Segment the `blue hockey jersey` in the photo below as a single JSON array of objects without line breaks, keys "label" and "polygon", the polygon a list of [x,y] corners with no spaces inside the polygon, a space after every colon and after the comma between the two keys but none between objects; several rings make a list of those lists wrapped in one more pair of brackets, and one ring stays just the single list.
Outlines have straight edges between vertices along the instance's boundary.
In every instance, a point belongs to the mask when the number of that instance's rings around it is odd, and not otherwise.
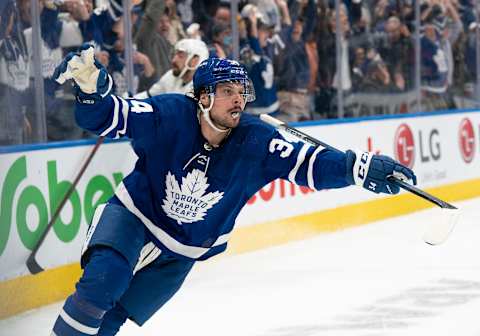
[{"label": "blue hockey jersey", "polygon": [[163,251],[183,258],[202,260],[225,250],[237,216],[244,205],[261,187],[278,178],[287,179],[297,184],[315,189],[336,188],[349,185],[346,179],[346,159],[344,154],[319,147],[315,148],[305,143],[288,141],[274,128],[256,117],[243,113],[238,128],[234,128],[219,148],[209,146],[200,129],[196,101],[186,96],[177,94],[164,94],[144,100],[125,99],[112,95],[92,105],[77,103],[75,115],[80,126],[97,134],[113,138],[126,136],[132,139],[132,145],[138,157],[134,170],[120,184],[110,202],[122,205],[138,217],[150,231],[152,241]]},{"label": "blue hockey jersey", "polygon": [[248,104],[246,110],[247,112],[255,115],[266,114],[275,115],[279,109],[279,105],[276,87],[274,81],[274,71],[273,64],[270,58],[268,58],[261,47],[257,38],[253,37],[249,37],[249,44],[242,49],[241,56],[241,61],[246,67],[254,86],[256,97],[255,101]]},{"label": "blue hockey jersey", "polygon": [[445,54],[438,44],[423,36],[421,39],[421,79],[422,89],[431,92],[440,94],[445,93],[448,87],[448,62]]}]

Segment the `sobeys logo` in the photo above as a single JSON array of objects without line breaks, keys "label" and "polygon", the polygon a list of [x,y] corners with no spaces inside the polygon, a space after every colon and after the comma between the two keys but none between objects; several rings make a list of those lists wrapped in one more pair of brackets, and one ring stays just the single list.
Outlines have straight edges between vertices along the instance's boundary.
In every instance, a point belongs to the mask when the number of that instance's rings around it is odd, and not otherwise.
[{"label": "sobeys logo", "polygon": [[[57,166],[56,161],[47,161],[47,172],[48,196],[47,198],[37,186],[29,185],[18,191],[20,183],[27,178],[27,167],[26,156],[21,156],[8,169],[1,192],[0,209],[0,256],[2,255],[7,244],[12,224],[12,218],[16,219],[17,230],[21,241],[26,248],[32,249],[64,196],[71,185],[70,181],[59,181],[57,177]],[[62,218],[58,217],[53,226],[56,235],[62,242],[69,242],[73,240],[79,231],[82,215],[82,208],[85,221],[90,224],[96,206],[107,201],[114,192],[114,188],[123,178],[123,174],[116,172],[112,174],[114,186],[108,178],[102,175],[96,175],[89,178],[83,196],[75,189],[67,202],[66,207],[70,204],[72,214],[68,223],[63,222]],[[32,206],[37,213],[38,225],[34,225],[28,219],[27,210],[30,214]],[[14,209],[14,200],[18,194],[18,200]],[[84,175],[82,179],[88,178]]]}]

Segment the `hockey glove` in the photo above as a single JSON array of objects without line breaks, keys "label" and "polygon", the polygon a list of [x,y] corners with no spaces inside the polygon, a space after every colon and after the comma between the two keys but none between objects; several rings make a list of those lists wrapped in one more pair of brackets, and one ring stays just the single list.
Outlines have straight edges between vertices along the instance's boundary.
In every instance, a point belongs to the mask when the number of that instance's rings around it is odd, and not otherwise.
[{"label": "hockey glove", "polygon": [[94,49],[92,45],[85,44],[80,47],[78,53],[70,52],[61,63],[57,66],[53,75],[53,79],[61,85],[68,80],[73,79],[76,92],[77,100],[83,103],[90,104],[94,104],[96,100],[102,99],[110,93],[113,85],[113,80],[102,65],[94,58]]},{"label": "hockey glove", "polygon": [[391,175],[404,181],[412,181],[416,186],[417,180],[415,175],[412,170],[387,156],[381,155],[376,155],[370,152],[357,151],[355,152],[348,150],[346,154],[347,156],[347,178],[351,184],[362,186],[366,189],[376,193],[398,194],[400,188],[386,180]]}]

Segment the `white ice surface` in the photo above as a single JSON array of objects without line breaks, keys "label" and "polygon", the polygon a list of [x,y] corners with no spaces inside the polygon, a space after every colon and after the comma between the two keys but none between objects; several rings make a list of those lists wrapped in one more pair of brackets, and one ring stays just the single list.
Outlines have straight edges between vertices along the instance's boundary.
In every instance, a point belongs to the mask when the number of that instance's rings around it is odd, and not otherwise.
[{"label": "white ice surface", "polygon": [[[480,336],[480,199],[456,203],[462,210],[462,216],[451,237],[441,246],[429,246],[421,240],[426,225],[440,219],[441,211],[429,210],[327,235],[320,235],[312,239],[232,257],[218,258],[197,265],[181,290],[172,300],[141,328],[129,322],[120,331],[120,336],[218,336],[313,336],[317,335],[340,336]],[[0,321],[0,336],[47,336],[62,303],[58,303]]]}]

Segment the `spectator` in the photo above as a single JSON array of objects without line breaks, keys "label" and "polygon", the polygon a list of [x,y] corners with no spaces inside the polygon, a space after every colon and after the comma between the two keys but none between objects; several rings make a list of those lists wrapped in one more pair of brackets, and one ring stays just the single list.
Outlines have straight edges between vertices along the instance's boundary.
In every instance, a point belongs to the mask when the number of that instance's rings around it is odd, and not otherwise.
[{"label": "spectator", "polygon": [[29,64],[28,52],[25,39],[20,25],[19,14],[14,0],[8,0],[0,2],[0,130],[0,145],[11,145],[23,143],[23,137],[24,131],[31,132],[30,124],[26,116],[26,108],[25,104],[26,92],[29,85]]},{"label": "spectator", "polygon": [[163,93],[178,93],[185,94],[193,92],[193,85],[192,81],[194,72],[198,65],[209,57],[207,46],[203,41],[192,39],[182,39],[176,43],[174,50],[174,55],[171,62],[172,68],[163,75],[160,80],[149,89],[143,92],[136,94],[135,98],[140,99],[144,99]]},{"label": "spectator", "polygon": [[169,70],[170,66],[171,55],[173,48],[167,38],[169,22],[169,17],[165,13],[165,5],[164,0],[145,0],[145,10],[140,23],[139,29],[134,38],[138,51],[146,55],[151,62],[155,71],[153,75],[149,78],[141,76],[139,80],[138,91],[144,91],[151,87],[165,72]]},{"label": "spectator", "polygon": [[107,6],[94,9],[94,0],[83,0],[88,16],[86,19],[80,20],[79,25],[83,38],[83,42],[95,45],[97,51],[102,50],[111,51],[116,40],[116,36],[112,29],[113,25],[118,21],[123,14],[123,10],[121,0],[112,0],[108,1]]},{"label": "spectator", "polygon": [[354,59],[352,65],[352,87],[355,92],[361,91],[361,85],[364,79],[365,74],[364,70],[366,62],[366,51],[364,47],[356,47],[354,50]]},{"label": "spectator", "polygon": [[178,0],[176,3],[177,10],[179,13],[179,17],[183,26],[185,29],[191,25],[194,21],[194,15],[192,6],[193,2],[193,0]]},{"label": "spectator", "polygon": [[315,110],[314,118],[328,118],[331,114],[335,93],[332,84],[336,69],[335,48],[335,37],[331,23],[331,11],[325,3],[319,1],[317,8],[318,19],[316,23],[315,31],[318,62],[318,71],[316,87],[317,87],[315,101]]},{"label": "spectator", "polygon": [[267,40],[271,34],[271,29],[275,26],[271,24],[267,25],[264,21],[263,16],[255,6],[251,5],[246,5],[242,11],[242,17],[248,21],[247,27],[248,33],[248,43],[241,51],[241,62],[247,67],[247,71],[251,74],[251,79],[253,83],[256,95],[256,100],[248,105],[246,111],[254,115],[264,114],[277,115],[279,110],[279,104],[277,96],[276,87],[274,83],[274,70],[272,60],[266,54],[264,50],[267,46]]},{"label": "spectator", "polygon": [[448,87],[448,64],[446,56],[440,45],[443,31],[438,19],[441,12],[441,8],[430,8],[426,10],[430,12],[425,18],[423,24],[423,35],[421,39],[421,81],[423,96],[422,98],[423,110],[428,111],[441,109],[445,109],[449,106],[444,97]]},{"label": "spectator", "polygon": [[215,23],[222,23],[226,25],[230,25],[231,21],[231,17],[230,8],[226,6],[220,6],[216,9],[215,14],[213,19]]},{"label": "spectator", "polygon": [[205,37],[205,41],[207,44],[211,43],[211,30],[215,23],[214,21],[214,17],[220,4],[220,0],[193,0],[192,4],[192,8],[194,8],[193,15],[194,15],[193,22],[200,24],[200,29],[203,33]]},{"label": "spectator", "polygon": [[385,35],[376,41],[376,48],[388,68],[389,74],[398,90],[405,91],[414,88],[414,50],[413,43],[410,32],[405,24],[403,24],[397,16],[392,16],[385,22]]},{"label": "spectator", "polygon": [[226,58],[230,56],[232,52],[232,33],[229,25],[222,22],[218,22],[213,26],[212,31],[212,41],[210,45],[209,44],[209,49],[210,57]]},{"label": "spectator", "polygon": [[464,62],[460,63],[464,70],[463,73],[465,74],[463,77],[464,81],[461,83],[465,84],[465,90],[469,97],[474,97],[477,91],[476,87],[478,86],[477,79],[478,68],[477,61],[477,30],[480,28],[473,13],[470,15],[464,15],[464,26],[468,28],[466,29],[465,44],[465,49]]},{"label": "spectator", "polygon": [[463,31],[463,27],[461,19],[454,1],[450,0],[444,0],[443,5],[444,3],[445,27],[443,33],[440,37],[440,46],[444,52],[446,56],[448,65],[448,69],[447,82],[450,89],[453,82],[453,76],[455,72],[455,65],[453,51],[453,47],[459,38]]},{"label": "spectator", "polygon": [[252,0],[248,2],[254,5],[256,5],[264,23],[269,26],[275,31],[280,31],[281,29],[280,11],[275,0]]},{"label": "spectator", "polygon": [[392,84],[391,78],[388,70],[385,64],[378,54],[372,59],[367,60],[364,66],[364,72],[365,74],[362,81],[360,85],[361,92],[370,93],[389,93],[395,90]]},{"label": "spectator", "polygon": [[[119,95],[131,94],[127,85],[127,77],[124,56],[124,48],[125,50],[124,41],[124,27],[123,18],[121,18],[113,24],[112,30],[116,35],[113,51],[110,52],[110,59],[108,68],[114,80],[115,86],[115,93]],[[139,76],[141,75],[145,78],[151,78],[155,72],[155,70],[149,58],[144,54],[134,49],[133,53],[134,77],[134,81],[132,89],[135,93],[138,89]],[[132,22],[135,22],[136,15],[132,15]]]},{"label": "spectator", "polygon": [[280,108],[279,118],[287,122],[307,120],[311,119],[310,110],[310,104],[307,87],[309,83],[310,71],[305,43],[303,36],[303,20],[299,18],[293,24],[291,23],[289,11],[285,1],[278,1],[283,20],[281,36],[287,47],[277,56],[275,61],[276,79]]},{"label": "spectator", "polygon": [[[57,7],[54,3],[46,0],[40,0],[40,11],[41,37],[40,46],[42,50],[41,70],[43,79],[45,98],[45,104],[47,132],[47,137],[49,141],[56,141],[68,139],[80,139],[83,135],[83,131],[76,126],[71,109],[71,102],[67,100],[64,89],[51,79],[55,68],[61,61],[63,57],[63,48],[76,47],[82,44],[83,39],[78,28],[78,22],[62,20],[59,17],[60,10],[64,11],[69,9],[75,9],[75,6],[68,7],[64,1],[61,8]],[[32,28],[29,28],[24,31],[26,41],[31,59],[31,64],[35,64],[32,51]],[[30,101],[30,114],[35,113],[34,108],[34,103]],[[69,0],[72,2],[80,2],[77,0]]]},{"label": "spectator", "polygon": [[[349,40],[350,26],[347,13],[346,7],[342,5],[340,8],[340,16],[341,31],[340,46],[342,51],[340,63],[341,67],[341,73],[337,68],[334,75],[332,85],[336,90],[342,89],[342,90],[347,92],[351,90],[352,86],[351,79],[351,71],[349,61],[350,57]],[[332,11],[330,19],[330,28],[335,35],[336,31],[336,13]]]},{"label": "spectator", "polygon": [[181,39],[186,37],[181,21],[177,13],[176,5],[174,0],[165,0],[165,13],[169,19],[169,29],[167,34],[167,38],[171,45],[175,45],[177,41]]}]

